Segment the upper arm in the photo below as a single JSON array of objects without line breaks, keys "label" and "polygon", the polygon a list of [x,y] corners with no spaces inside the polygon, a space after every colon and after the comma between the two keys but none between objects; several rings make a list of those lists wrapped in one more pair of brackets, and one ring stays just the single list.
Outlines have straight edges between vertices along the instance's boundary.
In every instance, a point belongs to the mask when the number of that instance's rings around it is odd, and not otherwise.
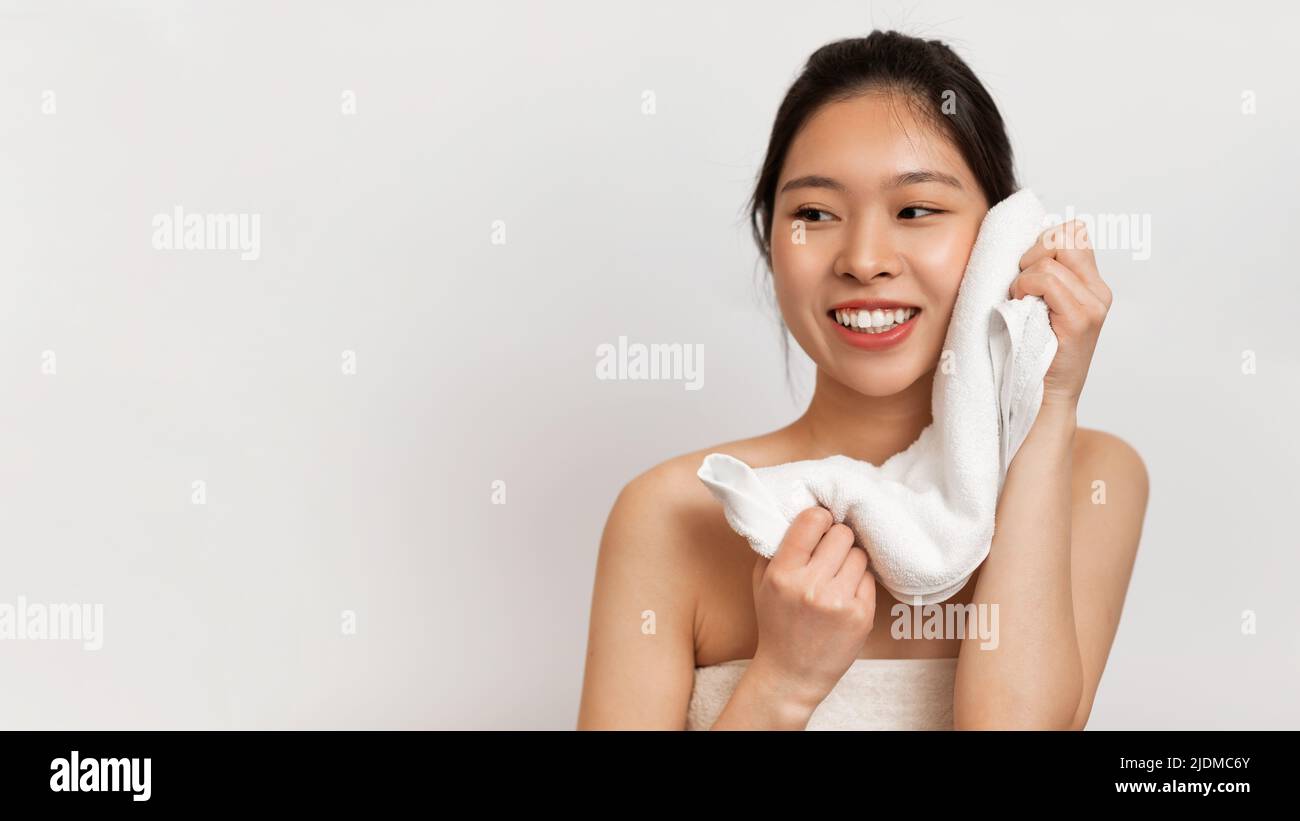
[{"label": "upper arm", "polygon": [[1117,629],[1135,561],[1147,504],[1149,484],[1147,471],[1138,453],[1126,441],[1107,433],[1093,432],[1093,441],[1081,449],[1072,494],[1071,559],[1072,589],[1076,627],[1084,679],[1081,698],[1074,721],[1075,730],[1085,727]]},{"label": "upper arm", "polygon": [[673,503],[681,494],[678,478],[659,467],[631,481],[620,493],[607,520],[599,550],[593,592],[583,688],[577,729],[683,729],[694,680],[694,590],[686,560],[688,553],[680,504]]}]

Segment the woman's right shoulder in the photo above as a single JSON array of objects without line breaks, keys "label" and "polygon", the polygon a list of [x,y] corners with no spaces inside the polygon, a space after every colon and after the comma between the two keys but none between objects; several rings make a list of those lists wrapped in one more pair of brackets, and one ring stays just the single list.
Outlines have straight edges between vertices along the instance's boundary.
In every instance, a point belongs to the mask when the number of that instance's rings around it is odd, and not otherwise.
[{"label": "woman's right shoulder", "polygon": [[763,461],[765,457],[767,437],[755,437],[725,443],[672,457],[637,474],[624,485],[615,501],[615,511],[624,508],[645,513],[653,511],[660,520],[675,519],[679,523],[693,515],[708,512],[711,519],[716,517],[719,507],[713,497],[699,477],[698,472],[706,456],[715,453],[723,453],[752,464]]},{"label": "woman's right shoulder", "polygon": [[[749,548],[728,526],[721,508],[696,474],[708,453],[723,452],[747,461],[761,453],[744,440],[675,456],[635,474],[618,492],[601,537],[594,583],[580,727],[679,726],[684,719],[691,693],[696,655],[706,621],[729,625],[732,621],[707,618],[708,614],[733,614],[734,602],[742,602],[751,582]],[[648,623],[653,623],[654,641],[644,641]]]},{"label": "woman's right shoulder", "polygon": [[726,602],[741,602],[749,587],[753,555],[746,541],[729,527],[721,506],[696,474],[708,453],[725,453],[752,464],[762,461],[763,447],[748,439],[676,455],[635,475],[622,487],[610,511],[601,536],[596,567],[591,646],[611,657],[627,650],[622,645],[611,647],[605,624],[622,624],[629,631],[628,614],[655,613],[657,635],[675,640],[661,646],[677,648],[682,654],[683,669],[689,670],[701,637],[703,614],[731,612]]},{"label": "woman's right shoulder", "polygon": [[704,545],[726,553],[728,547],[744,546],[744,542],[727,525],[720,505],[697,475],[705,457],[712,453],[724,453],[751,464],[761,464],[769,458],[772,446],[768,435],[729,442],[672,457],[637,474],[622,487],[609,514],[602,543],[602,552],[621,553],[634,562],[661,561],[680,573],[683,563],[716,554],[714,550],[702,550]]}]

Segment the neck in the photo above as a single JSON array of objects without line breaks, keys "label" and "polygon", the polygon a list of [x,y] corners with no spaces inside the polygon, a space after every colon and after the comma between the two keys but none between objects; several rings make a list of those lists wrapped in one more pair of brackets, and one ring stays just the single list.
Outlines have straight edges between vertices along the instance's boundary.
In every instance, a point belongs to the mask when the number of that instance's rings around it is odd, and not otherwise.
[{"label": "neck", "polygon": [[801,440],[800,449],[811,451],[810,460],[840,454],[878,465],[910,446],[933,420],[931,408],[934,368],[929,371],[904,390],[892,395],[877,397],[864,395],[836,381],[818,369],[814,394],[806,412],[788,428]]}]

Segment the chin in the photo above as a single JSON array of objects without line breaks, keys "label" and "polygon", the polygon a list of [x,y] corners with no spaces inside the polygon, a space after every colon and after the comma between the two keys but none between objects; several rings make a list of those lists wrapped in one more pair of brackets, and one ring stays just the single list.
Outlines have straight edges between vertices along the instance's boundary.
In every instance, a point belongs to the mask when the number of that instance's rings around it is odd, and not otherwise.
[{"label": "chin", "polygon": [[912,368],[863,366],[859,364],[851,367],[851,373],[838,373],[832,372],[840,383],[860,394],[873,397],[885,397],[901,393],[914,384],[921,375],[920,370]]}]

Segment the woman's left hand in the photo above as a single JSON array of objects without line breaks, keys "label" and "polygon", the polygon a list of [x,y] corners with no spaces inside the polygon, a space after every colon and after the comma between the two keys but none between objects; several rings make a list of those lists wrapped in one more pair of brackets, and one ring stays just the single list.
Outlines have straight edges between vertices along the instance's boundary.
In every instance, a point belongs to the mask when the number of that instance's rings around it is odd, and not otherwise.
[{"label": "woman's left hand", "polygon": [[1084,224],[1077,219],[1045,230],[1020,260],[1021,272],[1010,288],[1010,298],[1017,299],[1029,294],[1043,298],[1049,309],[1049,319],[1058,341],[1058,351],[1044,379],[1043,403],[1056,402],[1077,405],[1102,325],[1112,302],[1112,291],[1101,279]]}]

